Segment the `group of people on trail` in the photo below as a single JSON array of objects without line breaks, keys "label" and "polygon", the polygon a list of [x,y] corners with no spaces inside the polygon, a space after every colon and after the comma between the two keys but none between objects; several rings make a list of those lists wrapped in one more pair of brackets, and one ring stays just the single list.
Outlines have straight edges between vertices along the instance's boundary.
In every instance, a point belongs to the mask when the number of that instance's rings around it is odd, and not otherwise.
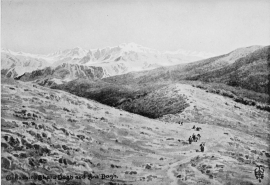
[{"label": "group of people on trail", "polygon": [[193,135],[189,137],[188,142],[189,140],[189,144],[191,144],[193,142],[198,142],[196,141],[200,140],[201,136],[200,134],[195,135],[193,132]]},{"label": "group of people on trail", "polygon": [[[193,132],[192,136],[190,136],[188,140],[190,145],[191,144],[193,143],[191,142],[198,142],[196,141],[200,140],[201,136],[200,134],[195,135]],[[200,146],[201,153],[202,152],[204,152],[205,147],[205,143],[201,143]],[[192,129],[196,129],[194,130],[199,131],[203,128],[200,127],[197,127],[194,125]]]}]

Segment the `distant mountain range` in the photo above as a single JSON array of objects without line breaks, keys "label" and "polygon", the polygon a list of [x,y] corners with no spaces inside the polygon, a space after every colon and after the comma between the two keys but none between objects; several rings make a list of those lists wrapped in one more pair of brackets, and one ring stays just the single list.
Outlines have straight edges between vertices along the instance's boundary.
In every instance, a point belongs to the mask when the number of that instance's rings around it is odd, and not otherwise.
[{"label": "distant mountain range", "polygon": [[185,63],[192,62],[213,56],[213,54],[208,53],[180,50],[173,52],[159,52],[159,51],[141,46],[134,43],[130,43],[112,47],[108,47],[101,49],[86,50],[79,47],[62,51],[60,51],[46,55],[38,55],[11,51],[2,49],[1,65],[2,73],[8,77],[18,77],[26,73],[34,72],[33,73],[36,78],[37,74],[43,78],[47,78],[56,83],[60,83],[74,80],[78,78],[95,79],[124,74],[133,71],[138,71],[154,69],[163,66],[167,66]]}]

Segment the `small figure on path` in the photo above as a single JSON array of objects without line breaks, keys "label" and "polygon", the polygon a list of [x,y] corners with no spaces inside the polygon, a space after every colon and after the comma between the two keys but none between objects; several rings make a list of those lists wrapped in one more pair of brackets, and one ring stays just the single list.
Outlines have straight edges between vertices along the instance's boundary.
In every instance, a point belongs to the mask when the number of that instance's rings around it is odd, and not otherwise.
[{"label": "small figure on path", "polygon": [[200,144],[201,153],[202,152],[204,152],[205,144],[206,143],[204,143]]},{"label": "small figure on path", "polygon": [[198,141],[198,137],[196,135],[194,141],[197,142]]},{"label": "small figure on path", "polygon": [[204,146],[202,144],[201,148],[201,152],[204,152]]},{"label": "small figure on path", "polygon": [[195,136],[194,132],[192,136],[193,141],[195,141],[196,136]]},{"label": "small figure on path", "polygon": [[197,127],[196,130],[196,131],[200,131],[202,128],[201,127]]},{"label": "small figure on path", "polygon": [[202,135],[198,134],[197,135],[198,140],[200,140],[201,136]]},{"label": "small figure on path", "polygon": [[192,142],[192,140],[191,135],[188,140],[189,140],[189,144],[193,143]]}]

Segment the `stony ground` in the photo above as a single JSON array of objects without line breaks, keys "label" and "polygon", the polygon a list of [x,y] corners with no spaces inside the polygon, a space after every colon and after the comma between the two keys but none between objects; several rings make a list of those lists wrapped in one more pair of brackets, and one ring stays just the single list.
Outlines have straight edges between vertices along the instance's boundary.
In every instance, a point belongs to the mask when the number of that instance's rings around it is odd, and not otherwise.
[{"label": "stony ground", "polygon": [[[67,184],[71,185],[82,184],[165,184],[211,184],[215,185],[222,184],[240,185],[251,184],[269,184],[269,170],[270,154],[268,146],[269,142],[269,113],[257,110],[253,107],[241,105],[227,98],[206,92],[188,85],[178,84],[168,87],[167,93],[185,94],[190,105],[182,114],[168,115],[164,116],[159,120],[150,119],[113,108],[60,91],[53,90],[30,83],[16,82],[12,83],[2,83],[1,116],[2,181],[3,185],[14,184]],[[263,165],[265,169],[264,176],[261,183],[254,176],[255,165]],[[199,141],[188,144],[188,137],[194,133],[202,136]],[[205,152],[200,152],[199,144],[206,142]],[[199,131],[192,129],[194,125],[203,129]],[[55,175],[62,175],[62,179],[55,179]],[[182,126],[178,124],[179,120],[185,122]],[[36,176],[40,179],[26,179]]]}]

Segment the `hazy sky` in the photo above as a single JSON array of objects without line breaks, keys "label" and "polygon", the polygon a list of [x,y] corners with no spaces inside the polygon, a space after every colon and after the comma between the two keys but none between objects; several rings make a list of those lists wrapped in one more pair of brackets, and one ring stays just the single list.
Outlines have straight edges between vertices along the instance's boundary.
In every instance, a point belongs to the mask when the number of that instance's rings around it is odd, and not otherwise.
[{"label": "hazy sky", "polygon": [[86,49],[99,48],[118,45],[122,43],[134,42],[141,45],[162,51],[182,49],[211,52],[217,54],[222,54],[238,48],[253,45],[270,45],[270,0],[264,0],[197,0],[126,0],[53,0],[2,0],[1,33],[1,47],[17,51],[21,51],[33,53],[41,53],[45,54],[78,46]]}]

